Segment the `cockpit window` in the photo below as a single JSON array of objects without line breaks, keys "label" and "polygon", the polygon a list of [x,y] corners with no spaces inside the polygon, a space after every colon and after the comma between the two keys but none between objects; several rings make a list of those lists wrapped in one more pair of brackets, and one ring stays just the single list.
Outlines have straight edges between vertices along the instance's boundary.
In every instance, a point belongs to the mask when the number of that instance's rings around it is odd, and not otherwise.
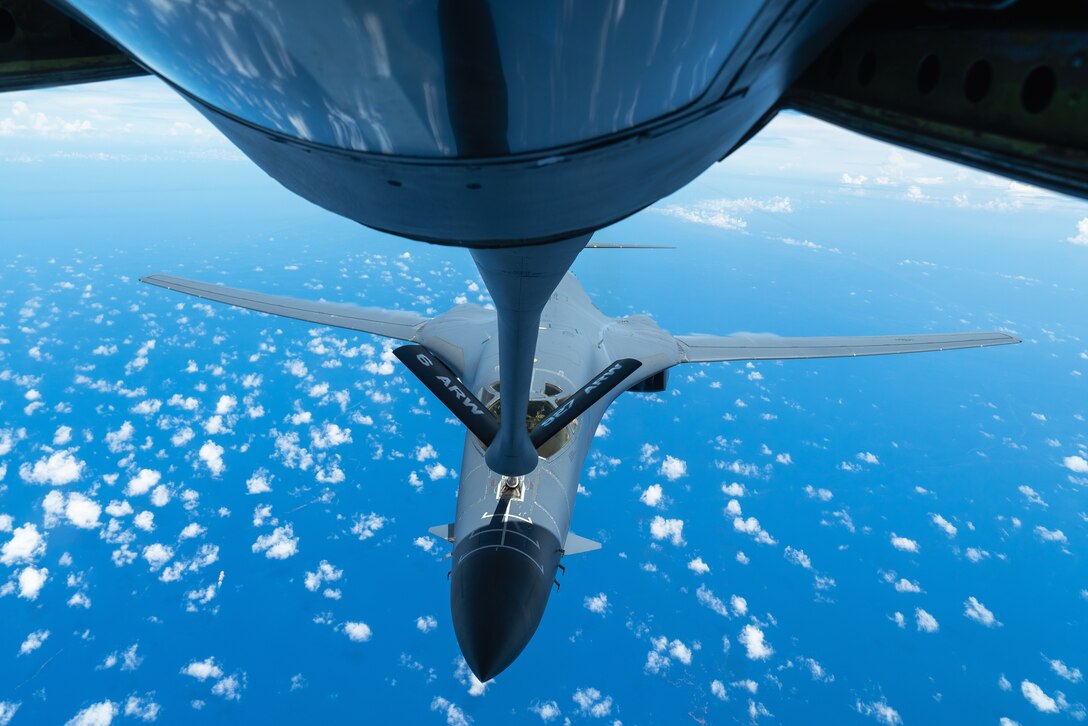
[{"label": "cockpit window", "polygon": [[[544,387],[545,398],[530,400],[526,418],[526,428],[530,433],[546,418],[555,411],[562,400],[563,390],[555,384],[546,383]],[[537,449],[538,456],[548,459],[559,453],[573,437],[573,432],[577,425],[575,420]],[[501,420],[501,400],[499,396],[499,383],[496,381],[484,388],[480,395],[481,400],[497,418]]]}]

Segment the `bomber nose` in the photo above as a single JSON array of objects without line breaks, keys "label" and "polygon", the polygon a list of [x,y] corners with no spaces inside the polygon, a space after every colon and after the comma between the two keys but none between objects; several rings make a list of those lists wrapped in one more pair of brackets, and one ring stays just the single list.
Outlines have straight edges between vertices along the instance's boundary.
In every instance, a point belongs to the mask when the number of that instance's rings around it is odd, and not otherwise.
[{"label": "bomber nose", "polygon": [[462,653],[470,669],[481,681],[486,682],[506,669],[525,648],[540,622],[550,593],[559,556],[557,539],[541,526],[518,521],[511,521],[481,528],[465,539],[455,548],[453,573],[451,577],[451,608],[455,632]]}]

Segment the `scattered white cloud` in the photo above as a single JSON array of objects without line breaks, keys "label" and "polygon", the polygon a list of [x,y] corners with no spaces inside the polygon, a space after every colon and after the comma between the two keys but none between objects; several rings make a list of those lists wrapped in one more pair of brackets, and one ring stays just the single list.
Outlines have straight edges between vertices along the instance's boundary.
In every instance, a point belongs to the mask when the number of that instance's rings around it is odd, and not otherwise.
[{"label": "scattered white cloud", "polygon": [[666,455],[664,460],[660,465],[659,473],[664,476],[670,481],[674,481],[687,475],[687,466],[686,462],[670,455]]},{"label": "scattered white cloud", "polygon": [[650,527],[650,531],[651,535],[654,540],[668,540],[675,546],[681,546],[685,544],[683,533],[684,522],[679,519],[666,519],[660,516],[655,516],[651,522]]},{"label": "scattered white cloud", "polygon": [[774,652],[773,648],[766,642],[764,633],[759,627],[753,624],[747,624],[742,629],[738,639],[741,644],[745,646],[747,657],[752,660],[767,660]]},{"label": "scattered white cloud", "polygon": [[1051,542],[1058,542],[1064,544],[1068,544],[1068,537],[1060,530],[1051,530],[1040,525],[1034,528],[1034,532],[1041,540]]},{"label": "scattered white cloud", "polygon": [[306,571],[304,579],[304,586],[311,592],[315,592],[320,589],[323,584],[339,581],[343,575],[343,570],[337,568],[332,565],[327,560],[322,560],[314,572]]},{"label": "scattered white cloud", "polygon": [[179,535],[179,539],[183,540],[196,538],[207,532],[206,528],[195,522],[192,522],[185,526]]},{"label": "scattered white cloud", "polygon": [[36,600],[40,591],[48,579],[49,570],[46,568],[37,568],[33,566],[27,566],[19,572],[17,578],[19,589],[19,597],[29,600]]},{"label": "scattered white cloud", "polygon": [[431,481],[436,481],[445,477],[450,473],[447,467],[439,462],[435,462],[424,467]]},{"label": "scattered white cloud", "polygon": [[1025,699],[1040,712],[1047,713],[1057,713],[1059,710],[1057,702],[1050,696],[1043,691],[1041,687],[1031,681],[1024,679],[1021,684],[1021,692]]},{"label": "scattered white cloud", "polygon": [[879,458],[874,454],[870,452],[860,452],[856,454],[856,459],[861,462],[873,465],[879,465]]},{"label": "scattered white cloud", "polygon": [[661,505],[663,498],[663,490],[660,484],[652,484],[643,491],[640,496],[640,501],[650,507],[657,507]]},{"label": "scattered white cloud", "polygon": [[66,450],[58,450],[32,464],[25,463],[20,466],[20,476],[26,481],[38,484],[49,484],[53,486],[62,486],[79,480],[82,476],[86,463],[75,457],[72,451]]},{"label": "scattered white cloud", "polygon": [[896,580],[894,587],[897,592],[906,593],[920,593],[922,590],[919,584],[915,581],[911,581],[901,577],[897,582]]},{"label": "scattered white cloud", "polygon": [[267,558],[283,560],[288,558],[297,553],[298,549],[299,538],[295,536],[291,525],[287,525],[275,528],[272,533],[259,536],[250,549],[255,553],[263,552]]},{"label": "scattered white cloud", "polygon": [[872,718],[885,726],[897,726],[903,723],[902,719],[897,710],[893,708],[883,699],[882,700],[862,703],[859,699],[856,704],[856,709],[858,713]]},{"label": "scattered white cloud", "polygon": [[987,627],[997,627],[1002,626],[1000,622],[996,620],[992,612],[979,601],[975,597],[971,596],[964,603],[965,607],[964,616]]},{"label": "scattered white cloud", "polygon": [[386,518],[375,513],[356,515],[350,531],[361,540],[366,540],[376,535],[386,524]]},{"label": "scattered white cloud", "polygon": [[722,492],[727,496],[737,498],[743,498],[745,494],[745,489],[743,485],[737,482],[733,482],[728,484],[723,484],[721,488]]},{"label": "scattered white cloud", "polygon": [[1083,474],[1088,473],[1088,459],[1078,455],[1071,456],[1063,457],[1063,466],[1073,472]]},{"label": "scattered white cloud", "polygon": [[358,621],[349,621],[344,623],[343,629],[348,638],[354,642],[366,642],[370,640],[372,636],[372,631],[369,625],[364,622]]},{"label": "scattered white cloud", "polygon": [[975,563],[981,562],[982,560],[990,557],[990,553],[988,551],[973,547],[968,547],[965,551],[965,556],[970,562]]},{"label": "scattered white cloud", "polygon": [[333,423],[325,423],[322,428],[312,428],[310,432],[312,444],[317,449],[329,449],[343,444],[352,442],[351,429],[343,428]]},{"label": "scattered white cloud", "polygon": [[198,453],[199,458],[203,461],[213,476],[219,476],[225,469],[225,465],[222,458],[224,451],[223,447],[212,441],[206,441],[201,447]]},{"label": "scattered white cloud", "polygon": [[1045,508],[1049,506],[1032,487],[1027,485],[1020,485],[1017,490],[1026,498],[1029,503],[1036,504]]},{"label": "scattered white cloud", "polygon": [[232,675],[222,678],[213,685],[212,689],[212,693],[222,697],[227,700],[240,700],[240,692],[244,686],[244,673],[242,680],[236,675]]},{"label": "scattered white cloud", "polygon": [[612,709],[613,701],[612,696],[605,696],[596,688],[576,689],[572,697],[582,715],[600,718],[610,715]]},{"label": "scattered white cloud", "polygon": [[158,570],[175,555],[172,547],[158,543],[154,543],[145,547],[142,552],[142,556],[148,563],[152,571]]},{"label": "scattered white cloud", "polygon": [[953,525],[940,514],[934,513],[936,514],[932,514],[932,519],[933,523],[945,532],[950,537],[954,537],[957,533],[957,528]]},{"label": "scattered white cloud", "polygon": [[0,563],[9,566],[16,564],[28,563],[33,561],[45,552],[45,542],[38,530],[36,525],[32,523],[27,523],[13,530],[11,539],[4,543],[0,549]]},{"label": "scattered white cloud", "polygon": [[692,648],[676,638],[670,641],[665,635],[651,638],[652,649],[647,654],[647,658],[643,668],[645,672],[653,674],[661,674],[669,669],[674,660],[684,665],[690,665],[692,661]]},{"label": "scattered white cloud", "polygon": [[1083,676],[1079,668],[1071,668],[1059,659],[1048,659],[1048,662],[1055,673],[1060,677],[1072,683],[1078,683],[1082,681]]},{"label": "scattered white cloud", "polygon": [[810,559],[803,550],[796,549],[788,545],[784,551],[784,556],[787,561],[791,563],[799,566],[805,569],[812,569],[812,564]]},{"label": "scattered white cloud", "polygon": [[99,518],[103,508],[94,500],[78,492],[74,492],[68,495],[65,507],[65,515],[71,525],[83,529],[94,529],[100,525]]},{"label": "scattered white cloud", "polygon": [[416,448],[413,455],[416,461],[421,463],[439,457],[435,448],[429,443],[426,444]]},{"label": "scattered white cloud", "polygon": [[118,705],[111,701],[107,700],[88,706],[80,711],[67,722],[65,726],[109,726],[120,711]]},{"label": "scattered white cloud", "polygon": [[1066,239],[1067,242],[1078,245],[1088,245],[1088,216],[1078,221],[1076,225],[1076,233]]},{"label": "scattered white cloud", "polygon": [[21,645],[19,651],[19,655],[26,655],[39,649],[50,636],[50,630],[40,630],[29,633]]},{"label": "scattered white cloud", "polygon": [[939,631],[939,625],[937,620],[928,612],[921,608],[915,608],[915,615],[917,630],[928,633],[933,633]]},{"label": "scattered white cloud", "polygon": [[754,517],[745,518],[737,516],[733,521],[734,530],[752,536],[758,543],[769,545],[775,545],[776,541],[761,527],[759,521]]},{"label": "scattered white cloud", "polygon": [[890,540],[893,547],[901,551],[915,553],[919,552],[920,548],[917,541],[904,537],[898,536],[893,532],[891,535]]},{"label": "scattered white cloud", "polygon": [[145,494],[152,488],[158,484],[161,478],[161,473],[157,471],[149,469],[140,469],[136,476],[130,479],[127,485],[126,492],[126,496],[137,496]]},{"label": "scattered white cloud", "polygon": [[260,468],[246,481],[247,492],[249,495],[267,493],[271,491],[270,483],[272,479],[272,476],[266,469]]},{"label": "scattered white cloud", "polygon": [[593,596],[586,596],[584,599],[584,607],[589,611],[603,616],[607,614],[608,608],[608,599],[606,594],[603,592]]},{"label": "scattered white cloud", "polygon": [[743,231],[747,228],[747,221],[738,215],[754,211],[773,213],[788,213],[793,211],[788,197],[774,197],[763,201],[748,197],[736,199],[725,198],[704,200],[688,206],[676,204],[659,207],[652,207],[651,211],[674,217],[686,221],[715,227],[726,230]]},{"label": "scattered white cloud", "polygon": [[192,677],[201,682],[211,679],[215,680],[223,677],[223,670],[215,661],[214,657],[210,657],[202,661],[192,661],[181,669],[181,674]]},{"label": "scattered white cloud", "polygon": [[543,721],[548,722],[553,720],[562,714],[555,700],[541,703],[534,703],[530,705],[529,710],[539,716]]},{"label": "scattered white cloud", "polygon": [[160,705],[152,700],[153,694],[149,694],[144,697],[133,695],[129,696],[126,701],[123,712],[125,716],[138,719],[147,722],[156,722],[160,711]]},{"label": "scattered white cloud", "polygon": [[64,446],[71,442],[72,436],[72,428],[65,425],[60,425],[56,430],[54,434],[53,443],[54,446]]},{"label": "scattered white cloud", "polygon": [[468,687],[468,692],[470,696],[476,697],[484,695],[487,689],[494,681],[481,682],[471,671],[463,657],[458,657],[457,662],[457,667],[454,674],[455,678],[463,685]]},{"label": "scattered white cloud", "polygon": [[696,557],[688,562],[688,569],[700,575],[708,573],[710,571],[710,567],[703,561],[701,557]]},{"label": "scattered white cloud", "polygon": [[696,594],[697,600],[700,604],[710,609],[723,617],[728,617],[729,613],[725,604],[720,598],[715,595],[713,591],[704,584],[701,584],[697,590]]},{"label": "scattered white cloud", "polygon": [[144,510],[137,514],[133,520],[133,525],[137,528],[146,532],[150,532],[154,530],[154,512]]},{"label": "scattered white cloud", "polygon": [[439,696],[433,699],[430,707],[432,711],[445,713],[447,726],[469,726],[471,719],[464,712],[461,708],[444,698]]}]

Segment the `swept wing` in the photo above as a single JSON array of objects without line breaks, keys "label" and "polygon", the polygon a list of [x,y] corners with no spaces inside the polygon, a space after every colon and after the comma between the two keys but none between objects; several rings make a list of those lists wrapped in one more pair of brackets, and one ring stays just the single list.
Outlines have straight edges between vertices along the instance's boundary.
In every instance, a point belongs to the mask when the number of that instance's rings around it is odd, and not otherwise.
[{"label": "swept wing", "polygon": [[879,336],[831,337],[783,337],[766,334],[750,334],[744,333],[727,336],[696,335],[676,336],[680,351],[682,362],[699,362],[850,357],[940,351],[1021,343],[1020,338],[1001,332],[986,332]]},{"label": "swept wing", "polygon": [[389,310],[335,303],[310,301],[205,283],[167,275],[156,274],[139,278],[142,282],[213,301],[270,314],[328,326],[343,328],[406,341],[415,341],[420,327],[430,319],[413,312]]}]

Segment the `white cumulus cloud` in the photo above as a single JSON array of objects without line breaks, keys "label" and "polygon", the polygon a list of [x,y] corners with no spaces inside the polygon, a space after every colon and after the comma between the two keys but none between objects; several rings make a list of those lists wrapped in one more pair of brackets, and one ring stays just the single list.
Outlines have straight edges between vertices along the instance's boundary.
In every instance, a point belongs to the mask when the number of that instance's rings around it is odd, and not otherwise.
[{"label": "white cumulus cloud", "polygon": [[145,494],[152,488],[158,484],[161,478],[161,473],[157,471],[149,469],[140,469],[136,476],[129,480],[126,490],[126,496],[137,496]]},{"label": "white cumulus cloud", "polygon": [[343,629],[345,634],[354,642],[365,642],[370,640],[372,636],[372,630],[365,622],[357,621],[349,621],[344,623]]},{"label": "white cumulus cloud", "polygon": [[687,475],[687,462],[667,454],[660,467],[659,473],[666,477],[670,481],[674,481]]},{"label": "white cumulus cloud", "polygon": [[65,516],[73,526],[84,529],[92,529],[98,527],[102,508],[96,501],[78,492],[74,492],[68,496],[65,508]]},{"label": "white cumulus cloud", "polygon": [[224,451],[223,447],[211,441],[207,441],[201,447],[198,453],[199,458],[203,461],[213,476],[218,476],[224,471],[225,467],[222,457]]},{"label": "white cumulus cloud", "polygon": [[33,566],[27,566],[19,572],[17,579],[19,587],[19,597],[30,600],[35,600],[48,578],[49,570],[46,568],[36,568]]},{"label": "white cumulus cloud", "polygon": [[89,706],[80,711],[66,723],[66,726],[109,726],[119,711],[117,704],[107,700]]},{"label": "white cumulus cloud", "polygon": [[650,525],[650,532],[654,540],[668,540],[675,546],[680,546],[684,544],[683,531],[684,522],[679,519],[666,519],[660,516],[655,516]]},{"label": "white cumulus cloud", "polygon": [[904,537],[899,536],[892,532],[890,539],[892,546],[901,551],[915,553],[919,552],[920,547],[917,541]]},{"label": "white cumulus cloud", "polygon": [[288,524],[284,526],[275,528],[272,533],[259,536],[251,548],[254,553],[263,552],[268,559],[286,559],[297,553],[299,538],[294,535],[292,525]]},{"label": "white cumulus cloud", "polygon": [[27,463],[22,464],[20,468],[20,476],[26,481],[38,484],[49,484],[53,486],[62,486],[79,480],[82,476],[86,463],[75,457],[71,451],[64,450],[54,452],[31,465]]},{"label": "white cumulus cloud", "polygon": [[640,496],[640,501],[650,507],[657,507],[662,503],[663,497],[663,490],[660,484],[652,484],[643,491]]},{"label": "white cumulus cloud", "polygon": [[30,633],[21,644],[19,651],[19,655],[25,655],[35,651],[50,637],[50,630],[39,630]]},{"label": "white cumulus cloud", "polygon": [[957,533],[958,529],[941,515],[936,513],[932,515],[932,522],[945,532],[950,537],[954,537]]},{"label": "white cumulus cloud", "polygon": [[1076,473],[1088,473],[1088,460],[1078,455],[1071,456],[1063,457],[1063,466]]},{"label": "white cumulus cloud", "polygon": [[965,607],[964,616],[987,627],[995,627],[1002,626],[1000,622],[996,620],[992,612],[979,601],[975,597],[971,596],[964,603]]},{"label": "white cumulus cloud", "polygon": [[584,607],[591,612],[604,616],[607,612],[608,608],[608,599],[606,594],[603,592],[593,596],[588,596],[584,598]]},{"label": "white cumulus cloud", "polygon": [[773,648],[766,642],[764,633],[759,627],[753,624],[746,624],[738,637],[739,642],[745,646],[747,658],[754,660],[767,660],[774,652]]},{"label": "white cumulus cloud", "polygon": [[45,543],[35,524],[27,523],[22,526],[14,529],[11,539],[3,544],[0,548],[0,563],[10,566],[14,564],[28,563],[45,553]]},{"label": "white cumulus cloud", "polygon": [[1021,690],[1022,694],[1027,701],[1039,711],[1045,713],[1057,713],[1059,710],[1058,705],[1055,700],[1043,691],[1037,684],[1025,679],[1021,684]]},{"label": "white cumulus cloud", "polygon": [[928,612],[921,608],[916,608],[915,612],[917,629],[922,632],[931,633],[937,632],[939,628],[938,621]]},{"label": "white cumulus cloud", "polygon": [[1076,227],[1076,234],[1073,235],[1067,238],[1067,241],[1073,244],[1082,245],[1088,245],[1088,217],[1086,217],[1077,222]]}]

